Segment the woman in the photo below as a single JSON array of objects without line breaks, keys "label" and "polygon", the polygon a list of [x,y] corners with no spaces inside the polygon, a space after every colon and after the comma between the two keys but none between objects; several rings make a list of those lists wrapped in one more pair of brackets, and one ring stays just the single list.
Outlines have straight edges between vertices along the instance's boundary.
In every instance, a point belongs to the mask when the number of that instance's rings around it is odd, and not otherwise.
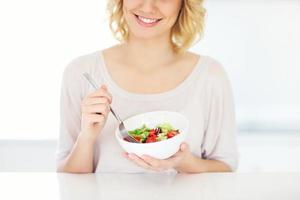
[{"label": "woman", "polygon": [[[120,44],[101,51],[97,51],[74,59],[66,68],[64,72],[61,97],[61,121],[60,134],[57,157],[58,171],[76,173],[107,172],[123,172],[132,173],[153,172],[157,171],[164,172],[199,173],[204,172],[225,172],[234,171],[237,166],[237,151],[235,139],[235,129],[234,108],[230,84],[224,71],[220,64],[212,58],[191,53],[187,50],[196,39],[202,34],[205,11],[202,0],[110,0],[108,6],[110,13],[110,23],[112,31],[121,42]],[[185,142],[180,147],[179,151],[171,158],[163,160],[155,159],[146,155],[139,157],[133,154],[124,153],[114,137],[114,131],[118,123],[109,111],[109,104],[113,107],[123,119],[139,113],[156,110],[170,110],[179,112],[185,115],[190,121],[190,131]],[[81,75],[85,72],[91,74],[102,87],[96,92]]]}]

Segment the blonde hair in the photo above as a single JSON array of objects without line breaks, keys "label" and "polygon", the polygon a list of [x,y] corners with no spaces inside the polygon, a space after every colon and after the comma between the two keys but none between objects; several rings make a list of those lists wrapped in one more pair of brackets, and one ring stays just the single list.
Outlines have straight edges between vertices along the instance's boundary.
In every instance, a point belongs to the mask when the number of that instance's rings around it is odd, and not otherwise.
[{"label": "blonde hair", "polygon": [[[182,6],[178,16],[177,20],[173,26],[171,32],[171,38],[170,38],[172,45],[174,51],[178,53],[183,53],[192,45],[194,41],[199,40],[203,34],[204,30],[204,22],[206,11],[203,5],[203,0],[182,0]],[[109,0],[107,8],[109,16],[109,22],[110,28],[114,35],[116,39],[121,42],[128,41],[129,35],[128,27],[123,15],[123,0]]]}]

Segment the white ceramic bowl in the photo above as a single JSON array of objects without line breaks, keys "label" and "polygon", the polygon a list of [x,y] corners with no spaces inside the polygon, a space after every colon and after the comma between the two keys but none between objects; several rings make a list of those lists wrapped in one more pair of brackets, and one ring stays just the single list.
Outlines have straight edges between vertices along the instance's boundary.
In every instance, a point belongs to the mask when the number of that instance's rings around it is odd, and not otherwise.
[{"label": "white ceramic bowl", "polygon": [[148,155],[158,159],[164,159],[168,158],[176,153],[179,149],[180,145],[185,139],[189,129],[189,122],[187,118],[183,115],[177,112],[169,111],[152,111],[154,112],[149,112],[133,116],[123,121],[125,126],[128,131],[133,130],[140,127],[145,123],[147,127],[152,128],[161,123],[165,123],[166,122],[171,124],[174,129],[179,129],[180,134],[177,135],[169,139],[157,142],[151,143],[131,143],[123,139],[120,134],[118,127],[116,128],[115,133],[116,138],[119,143],[124,150],[129,153],[133,153],[139,156],[144,155]]}]

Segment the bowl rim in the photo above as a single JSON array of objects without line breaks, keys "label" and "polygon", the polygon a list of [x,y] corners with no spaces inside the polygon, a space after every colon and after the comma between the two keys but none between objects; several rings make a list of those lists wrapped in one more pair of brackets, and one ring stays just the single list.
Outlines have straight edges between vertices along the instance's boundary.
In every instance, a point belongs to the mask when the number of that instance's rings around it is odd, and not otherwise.
[{"label": "bowl rim", "polygon": [[118,130],[118,125],[115,130],[115,135],[117,139],[125,143],[135,145],[142,145],[140,144],[147,145],[160,144],[168,142],[177,138],[179,137],[177,136],[185,136],[188,134],[186,133],[189,129],[189,121],[186,116],[180,113],[175,111],[163,110],[160,110],[156,111],[151,111],[137,114],[129,117],[122,121],[124,122],[127,120],[132,119],[130,118],[136,117],[147,114],[158,113],[160,112],[165,113],[165,112],[169,113],[176,114],[184,118],[185,121],[187,126],[183,130],[180,134],[174,136],[174,137],[164,140],[151,143],[135,143],[129,142],[125,140],[121,136]]}]

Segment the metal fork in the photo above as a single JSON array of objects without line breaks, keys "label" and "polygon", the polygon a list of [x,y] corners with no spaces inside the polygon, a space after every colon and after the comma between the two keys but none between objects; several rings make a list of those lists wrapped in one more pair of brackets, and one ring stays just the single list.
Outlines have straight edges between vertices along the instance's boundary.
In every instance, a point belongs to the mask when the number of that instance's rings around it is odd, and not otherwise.
[{"label": "metal fork", "polygon": [[[119,124],[119,130],[121,134],[122,137],[127,139],[130,142],[136,143],[140,143],[139,141],[134,138],[134,137],[129,134],[125,127],[123,122],[119,116],[115,113],[111,106],[110,105],[110,110],[117,120],[118,120]],[[83,73],[83,75],[94,88],[96,90],[100,89],[99,88],[96,83],[88,73]]]}]

